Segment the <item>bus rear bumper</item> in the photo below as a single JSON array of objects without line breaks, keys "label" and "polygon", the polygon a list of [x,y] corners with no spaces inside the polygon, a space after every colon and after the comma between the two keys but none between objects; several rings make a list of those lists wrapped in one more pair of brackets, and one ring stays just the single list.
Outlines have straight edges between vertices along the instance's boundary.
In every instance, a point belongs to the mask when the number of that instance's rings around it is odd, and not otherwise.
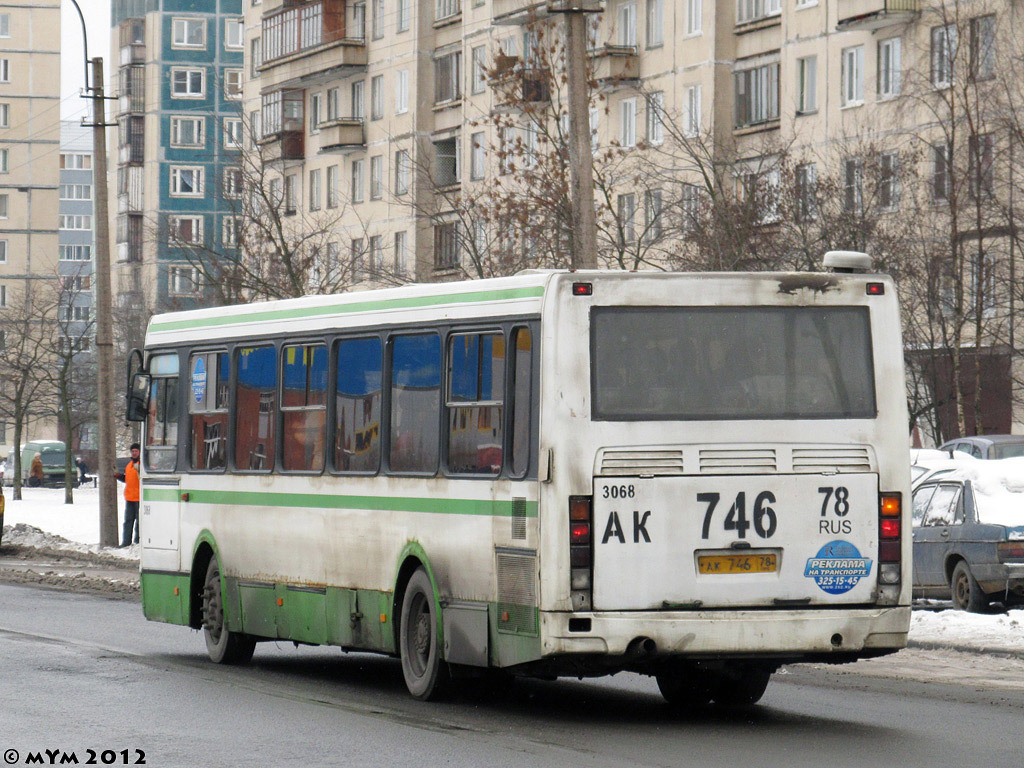
[{"label": "bus rear bumper", "polygon": [[542,656],[589,655],[627,656],[642,646],[651,657],[774,657],[794,661],[827,661],[831,655],[837,660],[850,661],[859,656],[875,656],[896,651],[906,646],[911,610],[908,606],[833,610],[803,610],[652,612],[604,612],[582,613],[545,612],[540,613],[541,650]]}]

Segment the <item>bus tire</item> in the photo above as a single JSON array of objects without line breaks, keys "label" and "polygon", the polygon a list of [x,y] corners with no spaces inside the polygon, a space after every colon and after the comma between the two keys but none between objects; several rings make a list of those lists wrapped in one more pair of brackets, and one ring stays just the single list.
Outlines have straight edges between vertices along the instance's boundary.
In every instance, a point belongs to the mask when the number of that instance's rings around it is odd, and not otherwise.
[{"label": "bus tire", "polygon": [[420,567],[413,573],[406,586],[402,603],[399,635],[400,655],[405,683],[411,695],[419,700],[435,700],[442,697],[447,690],[450,680],[448,665],[442,660],[437,631],[438,616],[431,580],[424,569]]},{"label": "bus tire", "polygon": [[659,689],[666,701],[674,707],[689,709],[704,707],[710,703],[714,687],[714,678],[711,674],[692,665],[670,663],[663,666],[655,675]]},{"label": "bus tire", "polygon": [[212,662],[220,664],[239,665],[248,663],[253,656],[256,641],[253,637],[228,630],[226,626],[221,579],[217,558],[214,554],[208,564],[202,598],[202,626],[208,654]]},{"label": "bus tire", "polygon": [[717,705],[732,707],[742,707],[754,705],[761,699],[765,692],[771,677],[771,671],[763,667],[750,665],[740,667],[735,670],[726,670],[721,673],[713,695],[714,700]]},{"label": "bus tire", "polygon": [[955,609],[976,613],[984,612],[989,604],[989,600],[972,574],[969,565],[961,559],[954,569],[951,579],[951,598]]}]

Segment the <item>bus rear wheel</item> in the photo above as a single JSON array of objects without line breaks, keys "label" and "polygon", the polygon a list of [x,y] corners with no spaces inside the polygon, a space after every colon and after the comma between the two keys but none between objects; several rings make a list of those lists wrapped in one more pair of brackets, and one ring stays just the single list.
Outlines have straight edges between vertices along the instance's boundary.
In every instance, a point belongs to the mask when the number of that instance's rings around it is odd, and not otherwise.
[{"label": "bus rear wheel", "polygon": [[713,697],[717,705],[737,707],[742,707],[754,705],[761,699],[765,692],[771,677],[771,670],[754,664],[733,669],[728,669],[721,672]]},{"label": "bus rear wheel", "polygon": [[656,673],[655,677],[660,691],[667,702],[674,707],[689,709],[704,707],[710,703],[715,688],[715,677],[713,673],[703,670],[692,664],[669,663]]},{"label": "bus rear wheel", "polygon": [[438,619],[432,584],[425,570],[421,567],[415,571],[406,586],[401,609],[399,647],[403,673],[407,688],[413,697],[422,700],[436,700],[445,694],[450,680],[450,674],[447,664],[442,660],[439,646],[437,629]]},{"label": "bus rear wheel", "polygon": [[250,661],[254,652],[256,641],[253,637],[228,630],[226,626],[221,579],[218,561],[214,554],[208,565],[202,597],[202,623],[208,655],[213,662],[221,664],[244,664]]}]

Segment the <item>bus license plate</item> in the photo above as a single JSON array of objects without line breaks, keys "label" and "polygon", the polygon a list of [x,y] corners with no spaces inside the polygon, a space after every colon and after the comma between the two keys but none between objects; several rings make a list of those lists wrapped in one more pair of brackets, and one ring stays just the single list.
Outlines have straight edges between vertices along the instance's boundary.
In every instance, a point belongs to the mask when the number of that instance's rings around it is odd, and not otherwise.
[{"label": "bus license plate", "polygon": [[698,569],[700,574],[731,574],[776,572],[778,568],[778,561],[776,553],[767,553],[765,554],[728,554],[702,555],[698,556]]}]

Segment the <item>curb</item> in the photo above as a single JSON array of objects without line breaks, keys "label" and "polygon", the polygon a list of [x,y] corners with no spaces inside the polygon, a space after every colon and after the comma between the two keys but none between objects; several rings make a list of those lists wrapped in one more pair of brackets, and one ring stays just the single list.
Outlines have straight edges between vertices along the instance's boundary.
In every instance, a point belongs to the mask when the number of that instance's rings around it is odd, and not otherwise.
[{"label": "curb", "polygon": [[906,648],[911,649],[945,651],[952,651],[976,655],[1019,660],[1024,661],[1024,648],[992,647],[977,646],[948,642],[922,641],[908,640]]}]

